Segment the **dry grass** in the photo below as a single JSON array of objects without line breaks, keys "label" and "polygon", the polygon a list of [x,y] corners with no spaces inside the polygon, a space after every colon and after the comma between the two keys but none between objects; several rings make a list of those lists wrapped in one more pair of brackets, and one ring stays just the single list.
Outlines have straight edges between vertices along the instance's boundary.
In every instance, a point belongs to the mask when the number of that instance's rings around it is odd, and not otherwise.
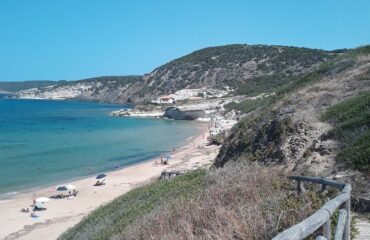
[{"label": "dry grass", "polygon": [[242,163],[226,165],[224,168],[210,171],[205,178],[205,188],[202,193],[189,200],[184,198],[175,198],[170,202],[159,206],[149,213],[133,222],[122,232],[114,237],[114,239],[218,239],[270,239],[285,228],[294,224],[306,217],[322,204],[316,197],[298,198],[291,189],[291,185],[277,169],[246,165]]}]

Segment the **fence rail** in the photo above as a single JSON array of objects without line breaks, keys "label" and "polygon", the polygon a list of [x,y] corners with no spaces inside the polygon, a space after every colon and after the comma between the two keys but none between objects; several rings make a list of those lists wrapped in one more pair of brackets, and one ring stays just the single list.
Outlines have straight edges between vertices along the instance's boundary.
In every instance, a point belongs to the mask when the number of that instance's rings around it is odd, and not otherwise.
[{"label": "fence rail", "polygon": [[290,179],[297,181],[297,193],[305,193],[304,183],[312,183],[321,185],[321,191],[324,191],[327,186],[339,189],[341,192],[334,198],[325,203],[321,208],[312,215],[301,222],[280,233],[272,239],[274,240],[301,240],[311,235],[321,228],[322,230],[322,235],[316,237],[316,240],[331,240],[331,217],[336,210],[340,208],[334,239],[337,240],[350,240],[350,221],[351,223],[350,213],[351,185],[323,178],[316,177],[296,176],[291,176]]}]

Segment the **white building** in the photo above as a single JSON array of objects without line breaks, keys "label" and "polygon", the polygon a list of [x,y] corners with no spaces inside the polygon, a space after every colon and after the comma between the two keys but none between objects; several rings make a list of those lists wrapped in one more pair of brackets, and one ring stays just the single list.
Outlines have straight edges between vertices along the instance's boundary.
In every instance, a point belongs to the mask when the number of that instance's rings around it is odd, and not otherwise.
[{"label": "white building", "polygon": [[162,96],[158,98],[156,102],[160,104],[173,104],[174,102],[174,98],[170,96]]}]

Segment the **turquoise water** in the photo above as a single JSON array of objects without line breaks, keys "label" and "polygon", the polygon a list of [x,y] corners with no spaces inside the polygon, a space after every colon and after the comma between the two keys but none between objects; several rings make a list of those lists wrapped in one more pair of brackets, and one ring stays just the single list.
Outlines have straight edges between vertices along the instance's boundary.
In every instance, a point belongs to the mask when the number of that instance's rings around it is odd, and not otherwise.
[{"label": "turquoise water", "polygon": [[14,192],[39,186],[43,186],[61,182],[67,180],[113,169],[118,165],[122,167],[158,156],[162,152],[168,151],[183,144],[187,138],[195,135],[198,131],[193,122],[164,120],[160,119],[118,118],[108,116],[110,112],[123,106],[86,102],[32,100],[0,99],[0,194]]}]

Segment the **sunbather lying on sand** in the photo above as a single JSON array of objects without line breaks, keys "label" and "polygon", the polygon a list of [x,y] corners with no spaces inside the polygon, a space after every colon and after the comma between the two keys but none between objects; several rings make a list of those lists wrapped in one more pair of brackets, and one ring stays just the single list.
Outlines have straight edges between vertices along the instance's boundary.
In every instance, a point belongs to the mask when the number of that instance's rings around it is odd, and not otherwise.
[{"label": "sunbather lying on sand", "polygon": [[29,208],[25,208],[27,209],[23,208],[19,211],[27,213],[29,212]]}]

